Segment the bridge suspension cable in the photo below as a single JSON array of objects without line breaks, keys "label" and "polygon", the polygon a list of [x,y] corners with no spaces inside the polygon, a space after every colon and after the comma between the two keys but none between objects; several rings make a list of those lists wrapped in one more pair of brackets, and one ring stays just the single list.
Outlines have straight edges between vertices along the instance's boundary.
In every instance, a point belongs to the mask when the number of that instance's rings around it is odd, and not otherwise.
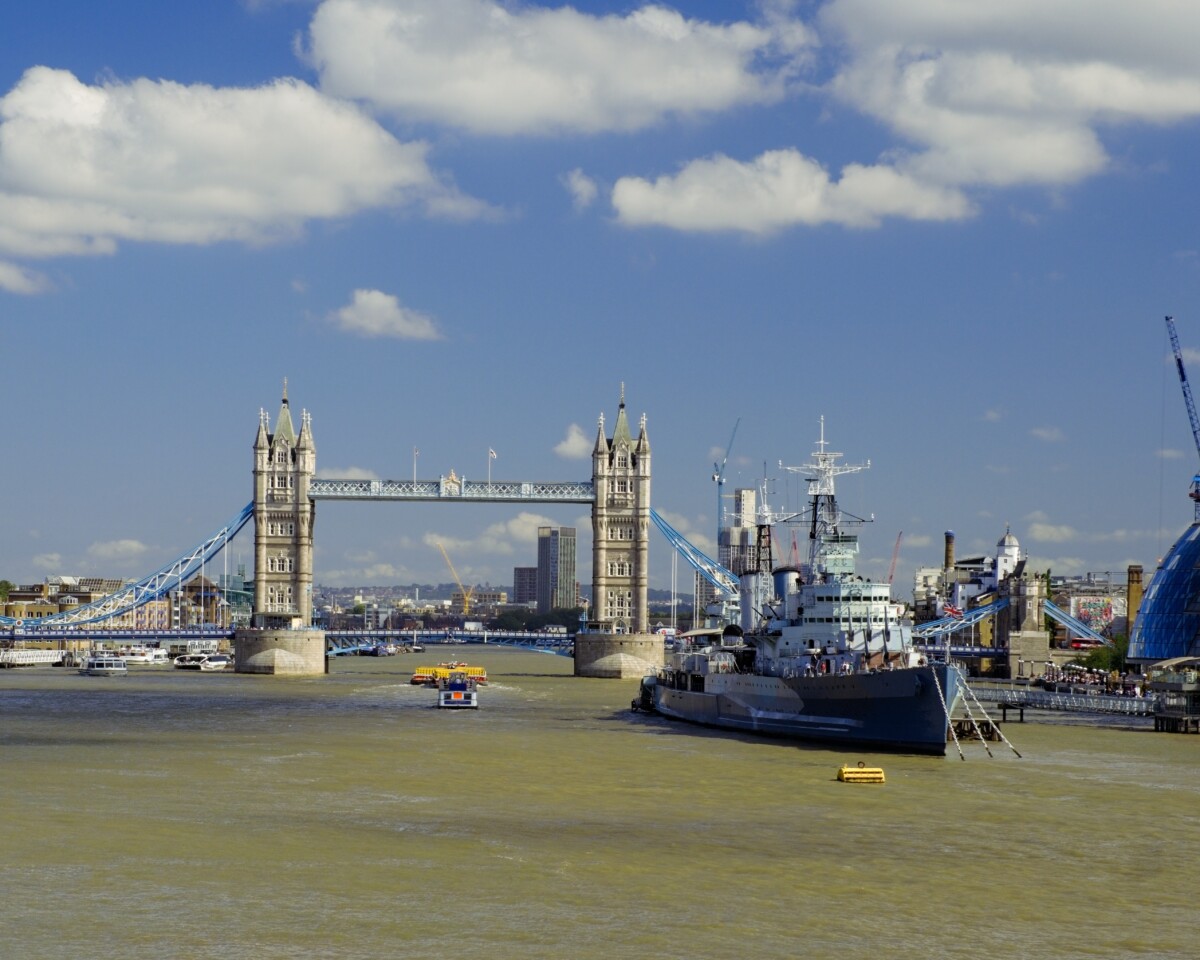
[{"label": "bridge suspension cable", "polygon": [[[252,518],[254,504],[250,503],[219,530],[186,554],[152,574],[97,601],[39,619],[25,626],[35,628],[91,624],[114,618],[168,593],[170,589],[189,579],[214,557]],[[22,623],[15,618],[0,616],[0,626],[16,626]]]},{"label": "bridge suspension cable", "polygon": [[656,510],[651,509],[650,514],[654,523],[679,554],[717,590],[719,600],[732,600],[739,596],[739,583],[737,577],[730,571],[698,549],[673,527],[656,511]]}]

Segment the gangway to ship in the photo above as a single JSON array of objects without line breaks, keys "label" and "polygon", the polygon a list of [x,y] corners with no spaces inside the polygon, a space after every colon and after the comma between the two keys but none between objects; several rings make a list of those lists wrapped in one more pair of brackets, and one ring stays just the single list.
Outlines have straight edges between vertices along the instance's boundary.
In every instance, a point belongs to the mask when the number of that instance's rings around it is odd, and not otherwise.
[{"label": "gangway to ship", "polygon": [[1154,714],[1156,697],[1141,697],[1121,696],[1099,693],[1070,693],[1018,688],[997,688],[982,684],[973,684],[972,689],[977,699],[988,701],[1008,709],[1026,708],[1053,711],[1124,715],[1129,716],[1150,716]]}]

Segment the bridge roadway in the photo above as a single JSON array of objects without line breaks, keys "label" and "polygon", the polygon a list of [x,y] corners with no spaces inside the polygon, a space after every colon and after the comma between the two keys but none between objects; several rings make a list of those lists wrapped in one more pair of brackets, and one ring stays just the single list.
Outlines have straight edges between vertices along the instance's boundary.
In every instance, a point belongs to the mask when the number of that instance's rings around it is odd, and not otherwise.
[{"label": "bridge roadway", "polygon": [[[389,643],[405,644],[492,643],[556,651],[573,643],[574,635],[551,634],[535,631],[470,631],[437,629],[415,630],[381,629],[326,631],[327,653],[332,656],[355,653]],[[114,644],[161,645],[192,640],[209,640],[232,639],[234,630],[213,625],[204,625],[174,631],[142,630],[127,628],[99,629],[75,626],[63,626],[40,629],[13,629],[7,638],[17,642],[84,642]],[[52,654],[54,651],[25,651]]]},{"label": "bridge roadway", "polygon": [[951,643],[948,647],[945,642],[926,642],[914,641],[913,648],[932,657],[944,658],[948,648],[951,659],[963,660],[991,658],[996,659],[1006,659],[1008,655],[1008,647],[985,646],[978,644]]}]

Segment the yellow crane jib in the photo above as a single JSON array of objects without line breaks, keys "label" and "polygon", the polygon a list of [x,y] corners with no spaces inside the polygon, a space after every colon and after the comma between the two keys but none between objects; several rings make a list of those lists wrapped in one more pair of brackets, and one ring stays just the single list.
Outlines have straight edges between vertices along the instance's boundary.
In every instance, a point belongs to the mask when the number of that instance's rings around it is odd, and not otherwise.
[{"label": "yellow crane jib", "polygon": [[473,592],[473,587],[469,590],[464,587],[449,557],[442,544],[438,542],[438,547],[442,554],[455,582],[463,596],[463,612],[464,616],[469,615],[470,604]]}]

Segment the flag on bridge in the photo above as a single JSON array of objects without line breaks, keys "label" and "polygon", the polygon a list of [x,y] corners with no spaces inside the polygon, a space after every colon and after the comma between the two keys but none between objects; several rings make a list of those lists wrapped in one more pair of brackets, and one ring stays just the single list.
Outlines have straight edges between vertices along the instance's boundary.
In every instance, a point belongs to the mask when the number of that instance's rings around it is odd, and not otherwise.
[{"label": "flag on bridge", "polygon": [[490,459],[497,459],[497,454],[494,449],[489,448],[489,455]]},{"label": "flag on bridge", "polygon": [[964,615],[962,609],[947,603],[944,606],[944,613],[948,616],[959,619],[962,619]]}]

